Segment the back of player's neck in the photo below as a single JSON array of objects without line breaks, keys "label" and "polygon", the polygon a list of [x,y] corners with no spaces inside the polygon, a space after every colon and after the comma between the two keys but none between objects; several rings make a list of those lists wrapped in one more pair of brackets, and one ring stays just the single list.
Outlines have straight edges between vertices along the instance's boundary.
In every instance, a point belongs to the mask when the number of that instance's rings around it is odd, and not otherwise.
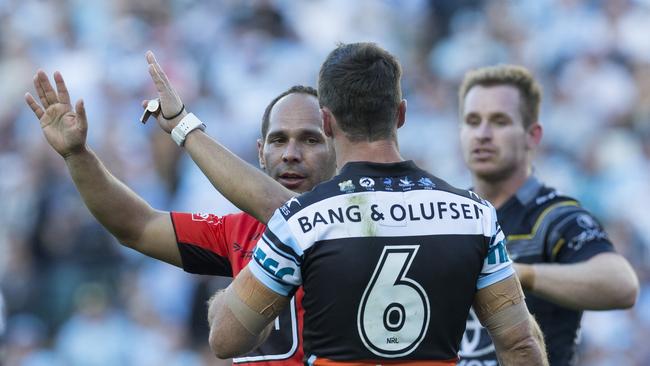
[{"label": "back of player's neck", "polygon": [[391,140],[380,140],[371,142],[347,142],[335,145],[337,160],[337,165],[339,168],[349,162],[358,161],[363,161],[379,163],[391,163],[404,161],[399,152],[396,142]]}]

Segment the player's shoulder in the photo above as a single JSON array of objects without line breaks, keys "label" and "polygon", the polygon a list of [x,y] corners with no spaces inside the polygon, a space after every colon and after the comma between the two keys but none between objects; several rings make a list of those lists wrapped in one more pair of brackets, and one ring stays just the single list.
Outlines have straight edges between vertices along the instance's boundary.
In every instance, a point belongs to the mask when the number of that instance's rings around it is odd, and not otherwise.
[{"label": "player's shoulder", "polygon": [[482,206],[490,208],[493,206],[489,202],[470,189],[465,189],[457,187],[452,185],[440,178],[431,175],[431,179],[436,183],[436,189],[440,190],[459,197],[463,197],[469,199]]},{"label": "player's shoulder", "polygon": [[584,210],[577,199],[539,181],[539,187],[535,195],[523,203],[526,210],[536,212],[539,214],[562,211],[563,212],[571,212]]},{"label": "player's shoulder", "polygon": [[594,219],[592,214],[585,209],[576,198],[566,194],[559,190],[540,181],[533,177],[529,179],[521,189],[517,193],[517,197],[521,205],[522,212],[517,214],[527,219],[533,227],[554,227],[563,222],[570,217],[577,217],[575,216],[588,217],[584,220]]}]

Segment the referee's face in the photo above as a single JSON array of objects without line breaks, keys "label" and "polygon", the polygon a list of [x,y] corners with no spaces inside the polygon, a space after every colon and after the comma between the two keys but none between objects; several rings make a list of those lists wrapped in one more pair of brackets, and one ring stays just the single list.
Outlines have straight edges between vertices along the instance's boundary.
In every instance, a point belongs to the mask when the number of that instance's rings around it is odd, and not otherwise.
[{"label": "referee's face", "polygon": [[461,147],[463,152],[464,159],[473,176],[488,181],[502,181],[507,179],[515,173],[527,168],[528,157],[527,136],[520,111],[520,94],[516,88],[508,85],[484,86],[477,85],[471,88],[464,99],[460,132]]},{"label": "referee's face", "polygon": [[258,140],[258,149],[260,166],[274,179],[289,189],[301,193],[311,190],[314,186],[332,177],[335,170],[335,160],[334,153],[330,140],[325,136],[318,101],[315,96],[302,93],[294,93],[281,98],[274,106],[269,117],[269,128],[264,140]]}]

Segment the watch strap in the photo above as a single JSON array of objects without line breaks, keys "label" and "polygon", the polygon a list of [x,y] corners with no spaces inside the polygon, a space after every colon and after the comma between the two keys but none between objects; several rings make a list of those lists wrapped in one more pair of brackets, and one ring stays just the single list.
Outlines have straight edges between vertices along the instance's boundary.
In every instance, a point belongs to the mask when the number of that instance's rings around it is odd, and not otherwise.
[{"label": "watch strap", "polygon": [[196,129],[205,130],[206,126],[203,122],[196,117],[193,113],[189,113],[179,122],[177,126],[173,128],[171,132],[171,136],[174,141],[178,146],[183,146],[187,135],[192,131]]}]

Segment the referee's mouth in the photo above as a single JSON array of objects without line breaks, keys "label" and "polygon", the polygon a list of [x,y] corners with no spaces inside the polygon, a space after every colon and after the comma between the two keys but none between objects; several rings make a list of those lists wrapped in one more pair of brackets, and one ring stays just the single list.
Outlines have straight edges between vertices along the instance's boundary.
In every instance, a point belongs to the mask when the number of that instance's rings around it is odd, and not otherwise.
[{"label": "referee's mouth", "polygon": [[291,190],[294,190],[298,188],[305,182],[306,178],[305,176],[297,173],[290,172],[286,172],[278,176],[278,180],[282,185]]}]

